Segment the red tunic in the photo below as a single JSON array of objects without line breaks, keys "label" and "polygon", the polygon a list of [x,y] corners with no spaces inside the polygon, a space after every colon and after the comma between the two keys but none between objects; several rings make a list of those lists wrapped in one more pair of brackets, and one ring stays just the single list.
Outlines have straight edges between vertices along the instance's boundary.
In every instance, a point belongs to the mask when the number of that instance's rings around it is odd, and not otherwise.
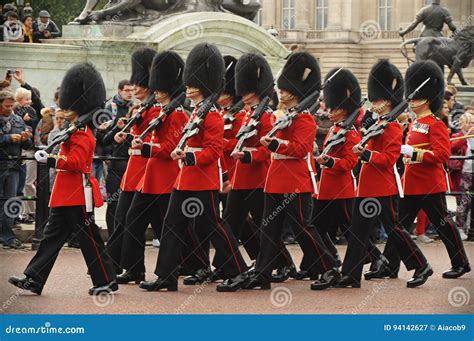
[{"label": "red tunic", "polygon": [[[311,114],[307,110],[297,115],[290,127],[280,131],[275,135],[279,140],[275,148],[270,143],[269,148],[277,154],[272,156],[272,160],[267,175],[264,192],[269,193],[311,193],[314,191],[310,175],[308,163],[308,159],[314,172],[314,161],[312,156],[313,150],[313,145],[316,133],[316,124]],[[294,159],[274,159],[280,155],[291,157]]]},{"label": "red tunic", "polygon": [[398,122],[392,122],[385,128],[384,133],[370,140],[367,145],[367,150],[372,151],[371,156],[368,162],[363,161],[359,176],[358,197],[379,197],[390,196],[398,194],[396,182],[394,166],[400,156],[400,152],[403,136],[402,130]]},{"label": "red tunic", "polygon": [[[219,159],[223,152],[223,142],[224,126],[222,118],[216,108],[213,108],[206,116],[200,127],[199,133],[188,140],[186,151],[194,153],[195,165],[183,165],[174,184],[174,188],[178,190],[189,191],[195,191],[220,190]],[[195,118],[199,109],[197,106],[191,115],[191,119]]]},{"label": "red tunic", "polygon": [[173,184],[179,172],[178,162],[172,159],[170,155],[180,140],[180,133],[187,122],[189,118],[182,108],[179,108],[167,116],[162,124],[158,128],[153,131],[151,142],[143,145],[142,152],[142,156],[148,159],[144,174],[136,188],[144,194],[170,194],[173,188]]},{"label": "red tunic", "polygon": [[447,128],[443,122],[432,114],[427,114],[418,118],[410,125],[407,137],[406,144],[411,145],[415,145],[423,143],[429,143],[429,146],[419,148],[423,150],[412,157],[406,167],[403,182],[404,191],[405,195],[418,195],[445,192],[447,191],[446,173],[442,165],[450,159],[450,145],[449,134]]},{"label": "red tunic", "polygon": [[[58,155],[58,159],[48,158],[48,164],[53,164],[57,170],[57,173],[52,192],[49,205],[51,208],[65,206],[80,206],[85,205],[83,174],[91,174],[92,170],[92,161],[96,144],[95,138],[90,127],[83,130],[79,130],[72,134],[69,140],[61,144]],[[94,206],[99,207],[103,206],[103,201],[98,182],[93,176],[90,176],[90,182],[92,186]]]},{"label": "red tunic", "polygon": [[[234,115],[234,121],[224,127],[224,155],[223,160],[228,174],[228,178],[231,182],[235,169],[236,160],[230,156],[236,145],[238,141],[235,137],[241,127],[246,114],[246,112],[244,109]],[[224,111],[221,111],[222,118],[228,112]]]},{"label": "red tunic", "polygon": [[[315,196],[318,200],[346,199],[355,197],[354,178],[353,180],[352,169],[358,164],[358,156],[351,150],[360,140],[360,135],[354,128],[346,133],[346,142],[335,147],[330,151],[329,156],[334,159],[334,165],[330,168],[323,166],[322,165],[319,186],[319,195]],[[326,137],[326,142],[331,134],[331,132],[336,133],[341,129],[337,126],[333,126]]]},{"label": "red tunic", "polygon": [[[143,175],[144,175],[148,159],[143,157],[139,155],[131,155],[128,162],[126,170],[122,178],[121,185],[120,187],[122,191],[131,192],[135,191]],[[148,126],[151,121],[158,115],[161,109],[161,106],[155,105],[144,113],[139,123],[131,128],[130,134],[133,138],[137,138]],[[151,135],[148,135],[144,142],[149,142],[151,138]]]},{"label": "red tunic", "polygon": [[[235,172],[232,181],[232,189],[237,190],[254,189],[263,188],[270,163],[270,151],[260,143],[260,139],[268,133],[272,128],[274,120],[274,115],[270,112],[264,112],[260,119],[260,123],[257,127],[257,135],[244,142],[244,147],[249,149],[250,160],[238,160],[235,167]],[[246,114],[243,124],[245,124],[249,122],[254,111],[252,110]]]}]

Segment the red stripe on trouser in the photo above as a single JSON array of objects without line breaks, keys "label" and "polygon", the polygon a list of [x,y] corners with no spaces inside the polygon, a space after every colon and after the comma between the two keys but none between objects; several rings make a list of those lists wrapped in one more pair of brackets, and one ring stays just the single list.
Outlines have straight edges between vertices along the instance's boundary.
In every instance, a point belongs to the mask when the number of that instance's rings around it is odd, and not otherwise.
[{"label": "red stripe on trouser", "polygon": [[215,209],[214,198],[214,194],[215,193],[211,192],[212,204],[212,206],[215,218],[216,218],[216,222],[217,226],[221,229],[225,236],[232,252],[232,254],[233,256],[238,269],[239,273],[242,273],[242,271],[239,263],[236,256],[235,252],[233,248],[230,240],[228,236],[228,235],[223,227],[220,223]]},{"label": "red stripe on trouser", "polygon": [[[106,280],[108,282],[110,282],[110,280],[106,271],[103,263],[98,249],[94,238],[92,232],[91,227],[91,223],[86,224],[88,227],[89,232],[89,236],[92,241],[92,243],[96,252],[97,256]],[[83,207],[83,210],[85,222],[87,222],[87,214],[85,210],[85,207]]]},{"label": "red stripe on trouser", "polygon": [[[454,230],[454,228],[453,224],[451,224],[448,217],[446,215],[445,219],[446,221],[449,225],[453,233],[458,250],[462,250],[463,249],[462,242],[460,246],[460,243],[457,237],[458,237],[458,233]],[[441,207],[442,207],[444,212],[448,211],[447,210],[441,197],[442,196],[439,196],[441,201]],[[460,255],[464,264],[466,261],[462,252],[459,252]]]},{"label": "red stripe on trouser", "polygon": [[316,239],[315,241],[313,237],[308,231],[307,231],[305,226],[302,212],[301,197],[302,196],[298,196],[299,207],[301,223],[303,230],[309,237],[313,243],[315,247],[322,264],[326,273],[327,269],[327,267],[321,254],[317,245]]},{"label": "red stripe on trouser", "polygon": [[392,197],[388,200],[390,200],[390,206],[392,214],[392,218],[395,224],[395,231],[396,229],[398,233],[399,232],[405,242],[408,246],[412,254],[414,254],[414,255],[418,262],[421,267],[424,265],[422,261],[420,259],[407,239],[402,229],[397,225],[396,220],[395,213],[392,202]]}]

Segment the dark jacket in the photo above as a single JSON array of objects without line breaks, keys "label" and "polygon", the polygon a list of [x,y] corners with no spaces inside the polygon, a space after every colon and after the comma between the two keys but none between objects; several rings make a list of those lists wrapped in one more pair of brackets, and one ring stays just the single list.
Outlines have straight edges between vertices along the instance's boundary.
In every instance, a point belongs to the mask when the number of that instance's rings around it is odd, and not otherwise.
[{"label": "dark jacket", "polygon": [[39,27],[38,22],[39,18],[33,22],[33,39],[35,40],[39,39],[43,39],[56,38],[61,36],[61,32],[56,24],[51,20],[49,20],[49,22],[45,30],[51,32],[51,37],[47,38],[44,35],[44,30],[43,32],[39,31]]},{"label": "dark jacket", "polygon": [[14,108],[14,113],[19,116],[24,120],[25,115],[28,114],[31,118],[31,120],[27,121],[25,121],[25,124],[31,128],[31,131],[33,134],[39,121],[39,119],[37,111],[31,106],[24,107],[18,106]]},{"label": "dark jacket", "polygon": [[[19,143],[13,143],[10,134],[20,134],[28,129],[21,117],[13,113],[7,117],[0,117],[0,158],[21,156],[22,149],[28,149],[33,146],[33,142],[32,138]],[[0,170],[13,169],[20,169],[21,161],[16,160],[8,161],[4,161],[0,160]]]},{"label": "dark jacket", "polygon": [[128,160],[129,157],[128,150],[131,146],[131,142],[127,141],[121,144],[115,143],[114,137],[120,130],[116,123],[118,119],[117,117],[112,125],[113,128],[108,131],[102,138],[102,144],[105,146],[112,146],[112,150],[111,157],[117,157],[126,158],[127,160],[111,160],[109,166],[111,168],[117,173],[124,173],[127,167]]},{"label": "dark jacket", "polygon": [[22,87],[31,91],[31,96],[32,102],[31,106],[35,109],[38,117],[39,117],[41,113],[41,109],[45,108],[41,101],[39,94],[34,90],[32,86],[27,83],[26,83],[21,86]]}]

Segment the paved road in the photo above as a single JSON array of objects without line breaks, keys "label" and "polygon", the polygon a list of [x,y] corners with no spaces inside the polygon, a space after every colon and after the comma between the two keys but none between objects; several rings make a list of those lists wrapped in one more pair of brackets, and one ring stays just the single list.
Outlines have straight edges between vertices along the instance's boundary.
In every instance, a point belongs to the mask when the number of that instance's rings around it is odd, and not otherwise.
[{"label": "paved road", "polygon": [[[422,246],[423,250],[436,272],[423,287],[415,289],[406,289],[405,284],[412,274],[402,269],[398,279],[363,282],[362,289],[334,289],[318,292],[308,290],[311,282],[291,280],[285,283],[273,285],[272,291],[245,291],[234,293],[219,293],[215,291],[215,284],[191,287],[181,285],[177,293],[153,293],[143,292],[135,285],[122,286],[116,294],[107,298],[94,299],[86,293],[91,283],[86,274],[86,267],[79,250],[64,248],[58,259],[42,296],[21,292],[6,282],[8,277],[13,274],[19,275],[33,255],[33,251],[24,251],[0,250],[2,265],[0,269],[0,307],[3,313],[47,313],[84,314],[94,313],[105,314],[133,314],[214,313],[321,314],[350,314],[354,313],[369,314],[387,314],[402,313],[406,314],[433,313],[472,313],[474,309],[474,282],[474,271],[458,280],[441,279],[441,272],[450,267],[446,251],[440,242]],[[158,251],[150,247],[146,251],[147,279],[154,279],[153,271]],[[290,251],[298,265],[301,258],[300,247],[290,246]],[[474,242],[465,243],[470,260],[474,260]],[[346,247],[338,247],[343,255]]]}]

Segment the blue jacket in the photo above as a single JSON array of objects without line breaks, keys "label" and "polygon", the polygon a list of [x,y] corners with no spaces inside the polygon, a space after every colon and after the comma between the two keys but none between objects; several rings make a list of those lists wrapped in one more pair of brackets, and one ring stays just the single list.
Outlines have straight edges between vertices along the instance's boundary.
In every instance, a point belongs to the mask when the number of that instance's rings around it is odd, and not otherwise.
[{"label": "blue jacket", "polygon": [[[13,143],[10,134],[20,134],[27,130],[26,124],[21,117],[13,113],[9,117],[0,116],[0,159],[12,157],[20,157],[23,149],[28,149],[33,146],[33,142],[32,138],[18,143]],[[0,170],[13,169],[19,169],[21,162],[20,160],[0,160]]]}]

